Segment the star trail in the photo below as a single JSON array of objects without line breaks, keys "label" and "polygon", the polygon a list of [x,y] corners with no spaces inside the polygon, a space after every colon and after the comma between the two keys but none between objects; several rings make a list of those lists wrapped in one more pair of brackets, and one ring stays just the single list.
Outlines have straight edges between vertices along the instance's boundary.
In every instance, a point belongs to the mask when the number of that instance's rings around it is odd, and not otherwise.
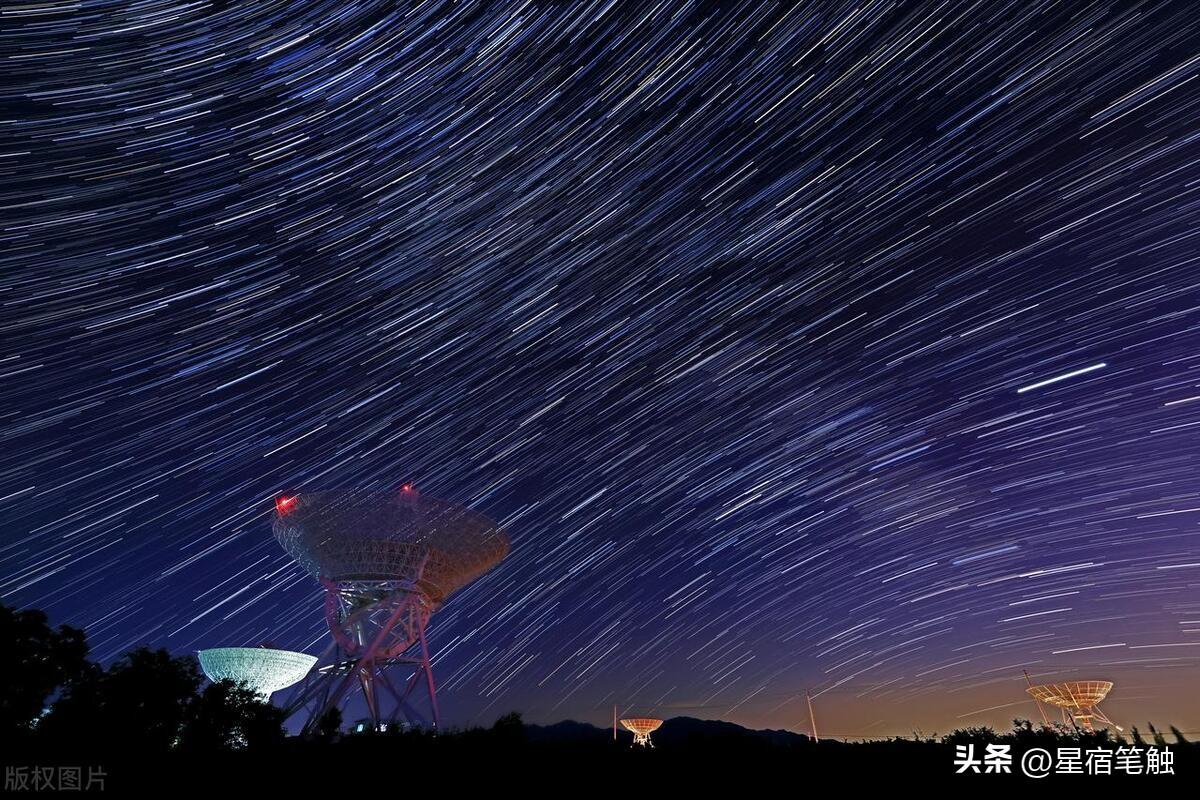
[{"label": "star trail", "polygon": [[1034,716],[1022,675],[1115,680],[1107,713],[1200,728],[1193,683],[1200,657],[1200,177],[1200,29],[1187,3],[851,2],[209,2],[32,0],[0,6],[0,438],[0,599],[87,629],[95,657],[109,660],[142,643],[178,651],[265,643],[317,653],[325,636],[320,589],[270,535],[276,497],[322,488],[404,486],[477,508],[510,531],[513,551],[498,569],[451,599],[429,624],[445,711],[452,723],[485,722],[514,707],[533,720],[606,720],[614,703],[635,713],[684,713],[802,729],[806,689],[835,734],[903,733]]}]

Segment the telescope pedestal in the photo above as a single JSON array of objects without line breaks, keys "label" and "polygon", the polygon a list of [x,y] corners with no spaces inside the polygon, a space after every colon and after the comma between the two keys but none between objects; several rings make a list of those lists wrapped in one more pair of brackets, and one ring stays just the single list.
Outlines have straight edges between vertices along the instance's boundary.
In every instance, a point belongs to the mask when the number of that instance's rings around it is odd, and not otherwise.
[{"label": "telescope pedestal", "polygon": [[[308,711],[302,734],[313,734],[329,709],[340,708],[355,686],[362,692],[373,727],[377,730],[402,718],[412,725],[437,729],[441,721],[424,628],[433,609],[414,581],[321,581],[326,589],[326,619],[335,641],[285,708],[289,717],[303,710]],[[422,693],[428,694],[429,720],[418,711],[415,703]],[[409,669],[413,670],[401,687],[393,679]]]}]

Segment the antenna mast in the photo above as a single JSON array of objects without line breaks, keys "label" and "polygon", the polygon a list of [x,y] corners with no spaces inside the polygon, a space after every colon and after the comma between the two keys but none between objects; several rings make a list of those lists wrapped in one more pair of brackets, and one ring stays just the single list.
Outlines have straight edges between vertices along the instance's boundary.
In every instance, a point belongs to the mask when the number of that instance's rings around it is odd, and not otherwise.
[{"label": "antenna mast", "polygon": [[[1040,700],[1035,695],[1035,701],[1043,721],[1044,727],[1050,727],[1046,713]],[[1028,688],[1032,690],[1033,686],[1028,671],[1023,669],[1023,673],[1026,680]]]},{"label": "antenna mast", "polygon": [[806,700],[810,717],[810,723],[814,741],[819,743],[820,739],[817,730],[811,699],[810,691],[806,689]]}]

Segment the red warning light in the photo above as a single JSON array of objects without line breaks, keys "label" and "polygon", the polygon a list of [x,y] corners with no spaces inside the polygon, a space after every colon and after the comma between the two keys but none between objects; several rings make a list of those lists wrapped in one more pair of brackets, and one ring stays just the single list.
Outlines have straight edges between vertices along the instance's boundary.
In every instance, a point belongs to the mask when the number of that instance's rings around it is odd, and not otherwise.
[{"label": "red warning light", "polygon": [[295,496],[287,496],[285,495],[277,497],[275,503],[278,514],[282,515],[287,513],[294,509],[297,499]]},{"label": "red warning light", "polygon": [[411,483],[407,483],[403,485],[402,490],[405,492],[410,492],[414,489]]}]

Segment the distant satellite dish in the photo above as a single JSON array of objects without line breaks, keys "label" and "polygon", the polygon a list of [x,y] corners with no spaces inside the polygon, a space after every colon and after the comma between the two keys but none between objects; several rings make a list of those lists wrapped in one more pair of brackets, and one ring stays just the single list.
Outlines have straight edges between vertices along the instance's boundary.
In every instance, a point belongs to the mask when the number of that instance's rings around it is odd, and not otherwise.
[{"label": "distant satellite dish", "polygon": [[1066,722],[1067,716],[1081,728],[1088,731],[1094,730],[1093,719],[1114,727],[1119,731],[1124,730],[1114,723],[1099,709],[1098,704],[1105,699],[1114,683],[1106,681],[1072,681],[1068,682],[1030,686],[1026,692],[1039,701],[1060,708]]},{"label": "distant satellite dish", "polygon": [[317,658],[306,653],[266,648],[229,647],[202,650],[198,652],[198,658],[204,674],[214,682],[228,679],[241,683],[265,699],[275,692],[296,684],[305,677],[316,663]]},{"label": "distant satellite dish", "polygon": [[621,725],[634,734],[634,745],[653,746],[650,739],[650,734],[659,728],[664,722],[660,719],[644,718],[620,719]]}]

